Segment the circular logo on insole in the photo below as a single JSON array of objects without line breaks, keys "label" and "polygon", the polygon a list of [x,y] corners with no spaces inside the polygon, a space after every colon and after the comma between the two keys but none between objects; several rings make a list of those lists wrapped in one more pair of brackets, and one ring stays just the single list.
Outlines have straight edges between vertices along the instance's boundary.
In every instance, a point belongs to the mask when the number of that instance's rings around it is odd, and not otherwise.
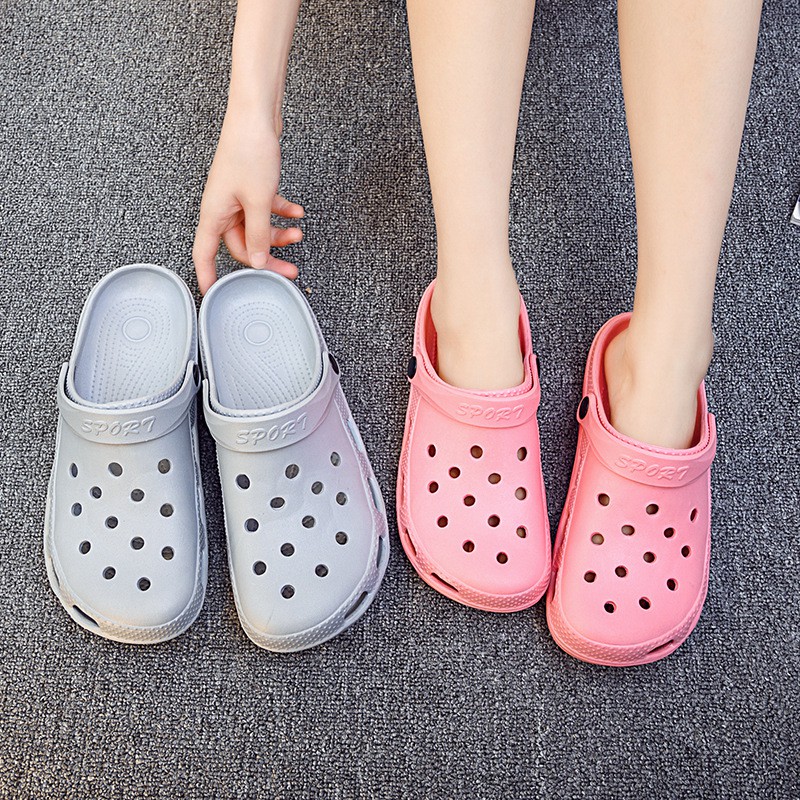
[{"label": "circular logo on insole", "polygon": [[254,345],[261,345],[266,343],[272,336],[273,332],[271,326],[265,322],[261,321],[252,321],[244,328],[244,336],[247,341]]},{"label": "circular logo on insole", "polygon": [[123,334],[130,342],[139,342],[147,338],[151,332],[151,325],[149,321],[142,317],[130,317],[123,325]]}]

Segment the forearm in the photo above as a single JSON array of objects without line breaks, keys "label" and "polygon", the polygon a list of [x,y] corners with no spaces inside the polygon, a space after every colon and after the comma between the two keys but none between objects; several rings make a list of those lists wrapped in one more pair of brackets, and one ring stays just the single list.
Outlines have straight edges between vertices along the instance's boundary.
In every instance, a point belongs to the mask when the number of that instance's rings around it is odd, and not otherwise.
[{"label": "forearm", "polygon": [[297,16],[300,0],[239,0],[233,40],[233,54],[228,109],[265,114],[279,132],[288,57]]}]

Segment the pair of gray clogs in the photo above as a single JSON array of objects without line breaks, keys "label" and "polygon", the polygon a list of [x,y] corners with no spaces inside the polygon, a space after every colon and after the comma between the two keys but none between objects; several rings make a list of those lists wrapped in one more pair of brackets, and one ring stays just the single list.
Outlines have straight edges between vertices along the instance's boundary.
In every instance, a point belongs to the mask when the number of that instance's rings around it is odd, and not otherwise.
[{"label": "pair of gray clogs", "polygon": [[[338,379],[339,367],[327,348],[311,308],[293,283],[273,273],[246,269],[231,274],[214,284],[200,307],[199,328],[204,415],[217,447],[233,593],[242,627],[255,644],[279,652],[312,647],[342,632],[364,613],[378,590],[386,568],[389,550],[385,505]],[[44,545],[50,586],[75,622],[108,639],[143,644],[164,641],[184,632],[198,616],[204,600],[207,569],[206,527],[199,457],[195,395],[202,382],[197,360],[198,324],[192,297],[179,277],[162,267],[136,264],[113,270],[93,288],[82,311],[70,360],[61,367],[58,389],[59,419],[54,463],[48,490]]]}]

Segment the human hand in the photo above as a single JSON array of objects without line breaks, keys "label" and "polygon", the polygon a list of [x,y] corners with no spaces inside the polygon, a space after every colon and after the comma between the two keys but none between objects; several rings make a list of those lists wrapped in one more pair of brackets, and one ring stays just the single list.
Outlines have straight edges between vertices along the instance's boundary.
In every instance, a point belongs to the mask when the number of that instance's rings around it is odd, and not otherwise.
[{"label": "human hand", "polygon": [[270,269],[292,279],[299,273],[295,265],[275,257],[270,253],[270,247],[282,247],[302,240],[302,231],[296,227],[281,228],[271,225],[271,214],[288,219],[298,219],[304,216],[304,207],[287,200],[277,193],[280,171],[279,127],[261,115],[253,115],[229,108],[206,184],[201,204],[200,215],[192,253],[201,293],[205,293],[217,278],[215,259],[221,238],[235,260],[258,269]]}]

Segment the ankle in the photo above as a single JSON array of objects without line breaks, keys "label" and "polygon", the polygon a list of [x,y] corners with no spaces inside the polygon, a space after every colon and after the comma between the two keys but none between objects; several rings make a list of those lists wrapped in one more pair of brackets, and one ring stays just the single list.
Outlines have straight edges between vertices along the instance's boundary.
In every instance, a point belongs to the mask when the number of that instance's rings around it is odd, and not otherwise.
[{"label": "ankle", "polygon": [[431,312],[437,331],[440,335],[449,332],[456,334],[461,331],[512,326],[516,329],[519,310],[519,289],[509,255],[503,253],[466,257],[459,261],[452,260],[452,254],[440,253],[438,261],[437,279],[431,302]]},{"label": "ankle", "polygon": [[508,270],[496,270],[481,262],[479,271],[473,271],[471,264],[464,274],[443,271],[439,273],[431,301],[431,315],[437,336],[437,372],[442,379],[452,385],[467,389],[488,390],[511,388],[522,383],[524,374],[519,334],[520,297],[509,259]]},{"label": "ankle", "polygon": [[707,373],[713,353],[714,335],[710,328],[692,330],[683,326],[652,327],[645,324],[639,324],[634,316],[628,329],[620,335],[622,350],[622,361],[632,383],[637,384],[657,382],[662,385],[665,381],[680,385],[698,387]]}]

